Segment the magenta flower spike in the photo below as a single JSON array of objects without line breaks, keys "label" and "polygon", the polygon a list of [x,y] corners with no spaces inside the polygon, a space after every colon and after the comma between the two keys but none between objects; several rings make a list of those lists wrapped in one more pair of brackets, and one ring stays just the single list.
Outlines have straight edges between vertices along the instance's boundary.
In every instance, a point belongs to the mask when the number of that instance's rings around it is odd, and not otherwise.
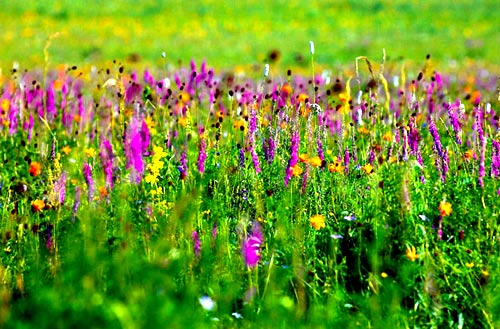
[{"label": "magenta flower spike", "polygon": [[112,146],[107,139],[103,139],[100,146],[100,152],[99,154],[101,161],[102,166],[104,171],[106,184],[109,189],[113,189],[113,153]]},{"label": "magenta flower spike", "polygon": [[95,187],[94,182],[92,176],[92,169],[90,165],[86,163],[85,162],[83,169],[83,176],[88,188],[88,197],[89,203],[91,202],[94,196],[95,191]]},{"label": "magenta flower spike", "polygon": [[244,262],[247,267],[252,268],[256,267],[261,257],[260,249],[263,242],[263,236],[260,225],[256,222],[253,229],[252,234],[246,237],[243,241],[242,250],[242,254]]},{"label": "magenta flower spike", "polygon": [[194,230],[191,235],[193,243],[193,248],[195,256],[198,257],[200,256],[201,246],[201,241],[200,241],[198,232],[195,230]]}]

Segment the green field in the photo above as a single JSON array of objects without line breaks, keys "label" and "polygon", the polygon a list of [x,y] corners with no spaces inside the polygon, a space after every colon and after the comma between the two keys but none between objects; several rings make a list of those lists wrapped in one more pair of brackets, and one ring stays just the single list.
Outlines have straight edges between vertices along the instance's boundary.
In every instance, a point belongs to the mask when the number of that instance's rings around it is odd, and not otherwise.
[{"label": "green field", "polygon": [[494,63],[498,63],[497,46],[500,42],[500,31],[497,14],[500,10],[500,3],[494,0],[480,1],[457,1],[452,3],[444,1],[279,1],[143,1],[139,4],[135,1],[12,1],[2,0],[0,15],[2,53],[0,57],[0,66],[7,70],[15,60],[23,66],[31,67],[44,64],[43,50],[49,36],[57,32],[62,34],[52,42],[50,50],[51,62],[75,65],[103,63],[115,59],[123,62],[127,60],[137,61],[146,66],[162,66],[161,53],[166,52],[168,63],[176,66],[192,59],[205,60],[217,68],[251,67],[254,63],[273,62],[269,58],[273,51],[279,53],[278,63],[284,68],[307,65],[308,40],[316,41],[316,63],[332,68],[339,64],[351,63],[355,57],[364,55],[370,58],[380,58],[384,47],[390,60],[421,61],[429,52],[437,62],[457,61],[461,63],[469,59]]}]

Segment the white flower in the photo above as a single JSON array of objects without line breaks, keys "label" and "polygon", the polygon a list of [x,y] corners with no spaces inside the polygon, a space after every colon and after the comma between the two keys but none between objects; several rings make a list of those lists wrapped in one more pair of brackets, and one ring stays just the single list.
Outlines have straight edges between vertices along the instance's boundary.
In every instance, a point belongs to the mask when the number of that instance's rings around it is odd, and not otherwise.
[{"label": "white flower", "polygon": [[215,309],[215,302],[208,296],[205,295],[201,297],[200,296],[199,301],[200,303],[203,308],[207,311],[211,311]]},{"label": "white flower", "polygon": [[314,49],[315,51],[314,47],[314,43],[313,41],[309,41],[310,48],[310,52],[313,56],[314,54]]},{"label": "white flower", "polygon": [[239,313],[237,312],[233,312],[231,315],[237,319],[243,319],[243,316]]},{"label": "white flower", "polygon": [[269,73],[269,64],[265,64],[264,69],[264,77],[268,77]]}]

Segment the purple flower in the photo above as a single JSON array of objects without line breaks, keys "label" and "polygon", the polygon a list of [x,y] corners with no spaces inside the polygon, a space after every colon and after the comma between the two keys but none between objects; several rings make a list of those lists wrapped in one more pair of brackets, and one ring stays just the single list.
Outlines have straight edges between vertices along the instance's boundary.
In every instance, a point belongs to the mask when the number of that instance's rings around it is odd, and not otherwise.
[{"label": "purple flower", "polygon": [[298,160],[298,152],[300,140],[300,136],[298,130],[299,129],[294,129],[291,140],[291,156],[289,160],[285,178],[284,185],[287,186],[289,181],[291,177],[291,172],[292,174],[291,168],[297,164]]},{"label": "purple flower", "polygon": [[88,198],[89,202],[91,202],[93,198],[95,192],[95,188],[94,183],[92,176],[92,169],[90,165],[86,163],[85,162],[83,169],[83,176],[88,188]]},{"label": "purple flower", "polygon": [[108,188],[113,189],[113,153],[112,146],[107,139],[103,139],[100,146],[100,153],[99,153],[102,165],[104,171],[106,184]]},{"label": "purple flower", "polygon": [[201,249],[201,241],[200,241],[198,232],[196,231],[197,230],[193,231],[191,235],[193,242],[193,247],[194,253],[196,257],[199,257]]},{"label": "purple flower", "polygon": [[206,152],[207,142],[205,138],[201,136],[200,140],[199,151],[197,164],[198,170],[200,173],[204,173],[205,169],[205,163],[207,156]]},{"label": "purple flower", "polygon": [[491,174],[494,178],[498,178],[500,175],[500,143],[497,141],[493,139],[492,142],[492,151],[491,170]]},{"label": "purple flower", "polygon": [[483,124],[483,111],[479,108],[477,108],[476,117],[476,121],[475,128],[476,128],[479,141],[480,156],[479,169],[479,174],[478,181],[480,186],[484,188],[484,183],[483,179],[485,175],[485,161],[486,143],[484,135]]},{"label": "purple flower", "polygon": [[449,160],[447,152],[443,147],[441,143],[437,128],[434,122],[430,118],[429,129],[430,133],[434,140],[434,144],[433,148],[438,156],[436,159],[436,166],[438,170],[441,175],[442,182],[445,182],[449,164],[448,165]]},{"label": "purple flower", "polygon": [[52,120],[57,115],[57,111],[55,101],[55,94],[54,90],[53,83],[51,83],[48,88],[46,92],[45,104],[46,108],[46,113],[49,120]]},{"label": "purple flower", "polygon": [[261,257],[260,249],[263,242],[263,236],[260,225],[261,224],[255,223],[254,228],[251,235],[247,236],[243,241],[242,248],[242,254],[245,264],[250,268],[255,267],[258,263]]},{"label": "purple flower", "polygon": [[67,176],[65,172],[63,172],[54,184],[54,189],[55,193],[58,197],[58,202],[59,204],[63,204],[65,199],[66,187]]}]

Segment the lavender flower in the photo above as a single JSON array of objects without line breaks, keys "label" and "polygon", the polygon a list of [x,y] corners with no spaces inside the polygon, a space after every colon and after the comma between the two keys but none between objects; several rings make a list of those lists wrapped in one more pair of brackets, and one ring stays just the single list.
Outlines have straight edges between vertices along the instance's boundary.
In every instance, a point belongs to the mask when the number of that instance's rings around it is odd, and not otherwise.
[{"label": "lavender flower", "polygon": [[195,229],[191,234],[193,242],[193,247],[194,253],[196,257],[199,257],[201,249],[201,241],[200,241],[198,232]]},{"label": "lavender flower", "polygon": [[437,154],[439,158],[436,158],[436,164],[437,168],[441,175],[442,182],[445,182],[449,164],[448,165],[449,160],[447,152],[443,149],[437,129],[435,123],[430,118],[429,129],[430,133],[434,140],[434,144],[433,148]]},{"label": "lavender flower", "polygon": [[242,246],[242,254],[245,264],[250,268],[254,268],[258,263],[261,257],[260,249],[263,242],[263,236],[260,225],[256,222],[253,229],[252,234],[244,238]]},{"label": "lavender flower", "polygon": [[291,140],[291,156],[288,165],[284,183],[284,186],[287,186],[292,174],[291,168],[297,164],[298,160],[298,152],[300,140],[300,136],[297,128],[293,132]]},{"label": "lavender flower", "polygon": [[188,167],[187,162],[187,153],[186,155],[187,150],[186,150],[187,148],[185,144],[182,154],[181,153],[180,165],[178,168],[180,175],[180,179],[184,180],[187,176]]},{"label": "lavender flower", "polygon": [[444,104],[447,109],[451,125],[455,133],[455,139],[457,144],[461,145],[462,141],[460,137],[460,131],[461,127],[459,121],[457,113],[454,111],[460,107],[460,102],[459,100],[454,104]]},{"label": "lavender flower", "polygon": [[112,146],[107,139],[103,139],[100,146],[100,153],[99,153],[101,161],[102,166],[104,171],[106,184],[109,189],[113,189],[113,153]]},{"label": "lavender flower", "polygon": [[205,138],[203,137],[201,137],[199,147],[199,151],[197,165],[199,173],[204,173],[205,169],[205,163],[207,156],[206,152],[207,142]]},{"label": "lavender flower", "polygon": [[491,174],[494,178],[498,178],[500,175],[500,143],[497,141],[493,139],[492,142],[492,151],[491,170]]},{"label": "lavender flower", "polygon": [[486,142],[483,127],[483,112],[478,106],[476,114],[476,127],[479,143],[480,152],[479,173],[478,181],[480,186],[484,188],[484,183],[483,179],[485,175],[485,162]]}]

